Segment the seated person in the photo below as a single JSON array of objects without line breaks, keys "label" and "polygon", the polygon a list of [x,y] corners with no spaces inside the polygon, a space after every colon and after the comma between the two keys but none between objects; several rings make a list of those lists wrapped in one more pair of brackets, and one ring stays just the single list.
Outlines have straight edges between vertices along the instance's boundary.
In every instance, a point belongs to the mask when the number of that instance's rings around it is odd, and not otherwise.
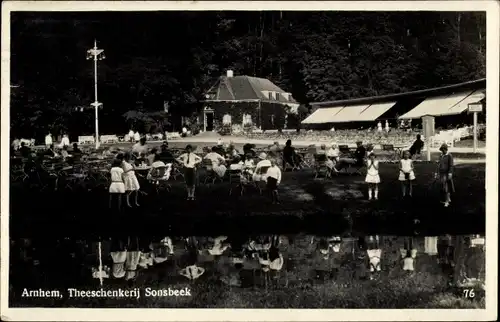
[{"label": "seated person", "polygon": [[243,146],[243,153],[245,156],[249,154],[250,154],[252,158],[255,157],[255,153],[256,154],[254,150],[255,146],[254,144],[250,144],[248,143]]},{"label": "seated person", "polygon": [[148,146],[146,143],[146,138],[142,137],[144,138],[140,138],[139,142],[133,145],[132,150],[133,155],[137,158],[140,158],[145,156],[148,150]]},{"label": "seated person", "polygon": [[68,146],[63,146],[62,150],[61,151],[61,155],[63,159],[66,159],[72,156],[68,153]]},{"label": "seated person", "polygon": [[54,146],[53,144],[49,146],[48,150],[46,150],[45,155],[49,157],[57,157],[58,155],[58,154],[55,150]]},{"label": "seated person", "polygon": [[331,147],[330,148],[327,152],[327,157],[336,161],[337,163],[339,160],[340,152],[338,147],[336,143],[332,143]]},{"label": "seated person", "polygon": [[326,145],[324,144],[323,143],[320,147],[319,151],[317,151],[316,156],[316,160],[320,162],[324,162],[326,166],[330,169],[333,169],[335,166],[335,162],[332,160],[328,158],[327,154]]},{"label": "seated person", "polygon": [[215,173],[221,178],[224,177],[225,173],[227,169],[225,165],[224,166],[225,160],[221,155],[216,152],[215,153],[216,149],[217,148],[213,147],[211,152],[207,154],[204,158],[210,160],[212,163],[212,168]]},{"label": "seated person", "polygon": [[412,157],[415,155],[416,155],[420,154],[424,146],[424,142],[425,141],[421,140],[421,136],[422,135],[418,134],[415,141],[410,148],[409,151]]},{"label": "seated person", "polygon": [[73,162],[77,162],[80,161],[83,155],[83,153],[79,148],[77,142],[73,143],[73,147],[70,160]]},{"label": "seated person", "polygon": [[168,143],[165,141],[161,146],[159,155],[160,155],[162,161],[167,162],[173,162],[174,158],[173,154],[170,151],[168,147]]},{"label": "seated person", "polygon": [[147,156],[146,158],[147,160],[148,165],[152,165],[155,160],[155,158],[158,153],[158,152],[157,148],[153,148]]},{"label": "seated person", "polygon": [[354,153],[354,157],[356,162],[355,164],[360,167],[363,167],[364,165],[365,160],[366,156],[366,150],[361,141],[357,141],[359,142],[356,142],[357,147]]},{"label": "seated person", "polygon": [[257,163],[253,176],[253,181],[264,181],[264,183],[267,179],[267,175],[266,177],[267,170],[271,167],[271,162],[267,158],[267,157],[266,153],[262,152],[259,156],[260,161]]},{"label": "seated person", "polygon": [[22,157],[25,158],[30,158],[31,156],[32,151],[31,150],[28,146],[26,146],[25,142],[21,142],[21,146],[19,150]]}]

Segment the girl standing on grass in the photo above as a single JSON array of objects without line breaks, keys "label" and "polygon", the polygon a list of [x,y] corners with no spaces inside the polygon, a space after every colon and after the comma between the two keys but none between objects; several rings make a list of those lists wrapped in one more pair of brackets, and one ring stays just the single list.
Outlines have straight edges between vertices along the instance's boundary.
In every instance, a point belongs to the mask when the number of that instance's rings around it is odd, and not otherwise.
[{"label": "girl standing on grass", "polygon": [[135,204],[138,208],[140,206],[138,202],[138,197],[140,186],[137,177],[136,177],[134,165],[131,164],[131,153],[126,153],[122,162],[122,167],[124,172],[123,179],[124,177],[125,190],[127,191],[126,198],[127,206],[132,207],[130,203],[130,195],[135,192]]},{"label": "girl standing on grass", "polygon": [[407,187],[408,185],[408,193],[409,197],[412,197],[412,181],[415,180],[413,161],[410,157],[410,151],[403,151],[403,159],[400,160],[399,176],[399,180],[401,183],[402,193],[403,197],[406,197]]},{"label": "girl standing on grass", "polygon": [[380,183],[379,168],[379,163],[376,159],[375,153],[371,152],[367,161],[367,173],[365,181],[368,185],[368,196],[369,200],[372,200],[372,195],[375,200],[379,199],[378,198],[378,184]]},{"label": "girl standing on grass", "polygon": [[110,172],[111,178],[111,183],[109,189],[109,208],[112,208],[113,195],[117,197],[117,206],[118,210],[121,210],[122,197],[125,192],[125,185],[123,179],[124,172],[121,166],[121,161],[118,159],[114,159],[112,165]]},{"label": "girl standing on grass", "polygon": [[451,202],[451,195],[454,191],[454,185],[452,177],[453,167],[454,169],[454,163],[452,155],[448,152],[448,148],[447,144],[444,144],[440,147],[441,155],[438,162],[438,168],[435,177],[439,179],[441,185],[441,189],[444,199],[444,207],[448,207]]}]

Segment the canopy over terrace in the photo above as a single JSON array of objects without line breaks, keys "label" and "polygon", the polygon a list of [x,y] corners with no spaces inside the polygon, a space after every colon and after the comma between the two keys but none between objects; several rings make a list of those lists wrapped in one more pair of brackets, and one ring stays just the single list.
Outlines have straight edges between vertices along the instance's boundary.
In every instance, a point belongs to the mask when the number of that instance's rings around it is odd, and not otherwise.
[{"label": "canopy over terrace", "polygon": [[[486,85],[486,79],[483,79],[437,88],[374,97],[370,97],[324,102],[314,102],[309,105],[319,108],[303,121],[302,124],[307,125],[331,123],[366,122],[373,121],[382,117],[391,118],[397,118],[399,113],[404,115],[398,118],[419,118],[425,115],[443,116],[460,114],[468,108],[468,104],[480,101],[484,96],[484,92]],[[434,108],[429,110],[428,106],[434,106]]]},{"label": "canopy over terrace", "polygon": [[315,124],[336,123],[357,122],[374,121],[396,104],[396,102],[390,102],[386,103],[364,104],[350,106],[334,107],[329,108],[327,107],[318,109],[305,119],[302,123],[305,124]]},{"label": "canopy over terrace", "polygon": [[455,115],[460,114],[468,108],[468,104],[481,101],[484,97],[484,95],[481,90],[476,91],[470,91],[453,94],[447,96],[429,97],[413,109],[401,116],[400,119],[413,119],[420,118],[426,115],[435,116]]}]

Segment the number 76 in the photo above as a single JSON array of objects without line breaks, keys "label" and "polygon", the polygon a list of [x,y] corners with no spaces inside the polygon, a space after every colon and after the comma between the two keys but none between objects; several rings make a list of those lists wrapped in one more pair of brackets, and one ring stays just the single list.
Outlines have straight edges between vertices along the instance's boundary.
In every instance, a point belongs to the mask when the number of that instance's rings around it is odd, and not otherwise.
[{"label": "number 76", "polygon": [[464,289],[463,292],[464,297],[467,298],[474,298],[475,296],[474,289]]}]

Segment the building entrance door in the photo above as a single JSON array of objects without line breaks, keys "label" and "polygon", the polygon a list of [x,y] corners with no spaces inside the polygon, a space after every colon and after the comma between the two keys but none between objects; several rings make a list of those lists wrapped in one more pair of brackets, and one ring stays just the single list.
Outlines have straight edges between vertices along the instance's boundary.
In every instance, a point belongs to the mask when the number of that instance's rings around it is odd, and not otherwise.
[{"label": "building entrance door", "polygon": [[204,131],[213,131],[214,129],[214,112],[209,110],[205,110],[204,115],[205,115],[204,120],[205,120],[204,125]]}]

